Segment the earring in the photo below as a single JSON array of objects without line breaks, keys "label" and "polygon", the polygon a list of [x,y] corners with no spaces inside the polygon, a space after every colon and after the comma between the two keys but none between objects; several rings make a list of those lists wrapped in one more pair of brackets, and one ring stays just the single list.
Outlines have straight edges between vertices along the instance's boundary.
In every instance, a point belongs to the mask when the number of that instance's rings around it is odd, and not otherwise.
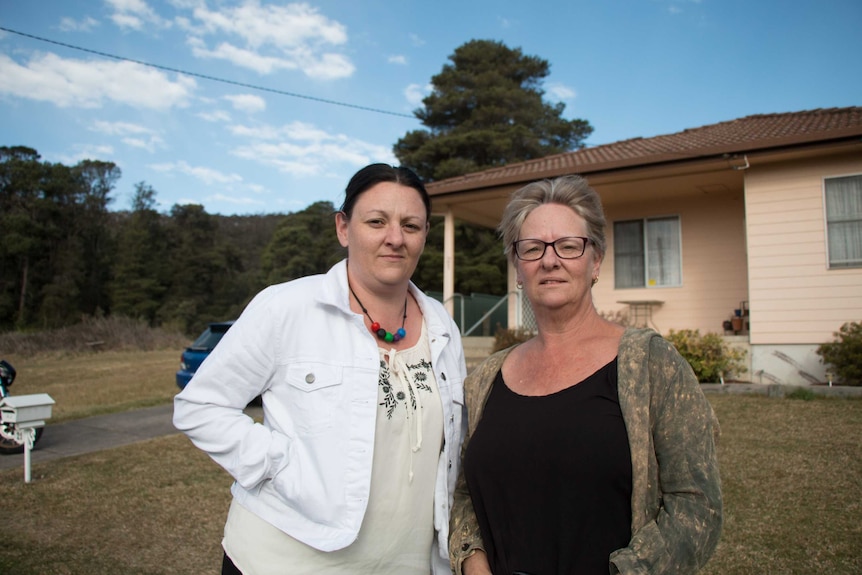
[{"label": "earring", "polygon": [[591,285],[595,285],[599,281],[599,277],[597,276],[595,276],[592,278]]},{"label": "earring", "polygon": [[517,289],[523,289],[523,283],[519,281],[516,284]]}]

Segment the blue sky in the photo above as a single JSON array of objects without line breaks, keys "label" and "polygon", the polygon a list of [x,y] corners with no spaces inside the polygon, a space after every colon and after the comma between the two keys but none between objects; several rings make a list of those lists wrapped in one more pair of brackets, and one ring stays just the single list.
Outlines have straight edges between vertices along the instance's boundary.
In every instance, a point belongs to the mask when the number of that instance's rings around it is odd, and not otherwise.
[{"label": "blue sky", "polygon": [[[155,189],[161,212],[178,203],[200,203],[212,214],[254,214],[297,211],[320,199],[340,204],[345,184],[354,171],[371,162],[397,163],[391,146],[408,131],[423,127],[412,115],[454,49],[472,39],[492,39],[549,61],[552,70],[544,85],[547,101],[566,103],[565,117],[587,119],[595,129],[587,145],[666,134],[755,114],[862,105],[862,76],[857,68],[862,49],[862,2],[855,0],[569,0],[538,2],[495,0],[333,0],[297,3],[257,0],[0,0],[0,26],[15,32],[0,31],[0,146],[32,146],[44,160],[72,165],[83,159],[113,161],[123,172],[114,192],[113,209],[128,209],[135,184],[144,181]],[[183,74],[92,53],[99,52],[195,74]],[[228,79],[231,85],[201,77]]]}]

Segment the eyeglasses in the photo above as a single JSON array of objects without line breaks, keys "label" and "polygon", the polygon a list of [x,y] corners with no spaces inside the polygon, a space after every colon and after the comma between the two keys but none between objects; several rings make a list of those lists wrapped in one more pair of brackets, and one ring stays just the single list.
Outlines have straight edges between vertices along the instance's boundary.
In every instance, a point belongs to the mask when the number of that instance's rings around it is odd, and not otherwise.
[{"label": "eyeglasses", "polygon": [[547,242],[536,239],[524,239],[513,242],[513,247],[516,255],[520,260],[527,261],[536,261],[541,259],[544,255],[548,246],[552,246],[554,251],[559,258],[564,259],[576,259],[580,257],[585,253],[586,246],[593,241],[586,237],[578,237],[574,236],[560,238],[552,242]]}]

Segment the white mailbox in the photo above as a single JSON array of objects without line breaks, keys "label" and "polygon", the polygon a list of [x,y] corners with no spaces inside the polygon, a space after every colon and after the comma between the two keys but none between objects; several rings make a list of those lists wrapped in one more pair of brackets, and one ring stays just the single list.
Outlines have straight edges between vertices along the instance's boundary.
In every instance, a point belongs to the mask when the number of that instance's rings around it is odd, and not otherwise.
[{"label": "white mailbox", "polygon": [[17,428],[29,428],[44,427],[46,419],[51,418],[52,407],[55,402],[48,394],[42,393],[38,394],[8,396],[0,401],[0,418],[5,423],[14,423]]}]

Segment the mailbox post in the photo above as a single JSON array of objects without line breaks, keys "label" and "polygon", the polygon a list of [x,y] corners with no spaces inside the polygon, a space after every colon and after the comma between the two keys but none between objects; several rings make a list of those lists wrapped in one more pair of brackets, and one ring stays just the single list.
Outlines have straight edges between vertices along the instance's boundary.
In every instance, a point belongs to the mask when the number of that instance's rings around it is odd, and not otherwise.
[{"label": "mailbox post", "polygon": [[0,419],[7,430],[13,431],[15,440],[23,444],[24,448],[25,482],[29,483],[31,479],[30,451],[32,450],[35,440],[36,428],[45,427],[45,421],[51,417],[52,407],[55,402],[47,393],[11,396],[0,399]]}]

